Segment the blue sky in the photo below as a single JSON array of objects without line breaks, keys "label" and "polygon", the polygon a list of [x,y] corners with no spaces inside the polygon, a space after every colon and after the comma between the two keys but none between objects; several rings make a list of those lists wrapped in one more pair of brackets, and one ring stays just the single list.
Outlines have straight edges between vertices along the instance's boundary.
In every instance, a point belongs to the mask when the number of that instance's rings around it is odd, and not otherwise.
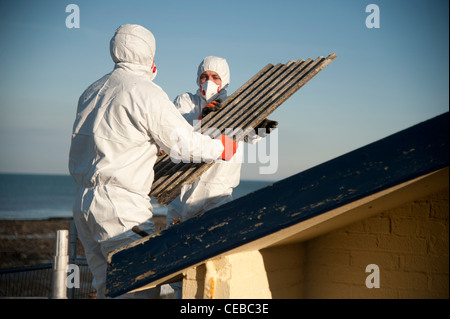
[{"label": "blue sky", "polygon": [[[0,2],[0,172],[51,174],[68,174],[67,163],[71,132],[78,98],[88,85],[113,69],[113,63],[109,54],[109,41],[118,25],[130,23],[140,24],[152,31],[156,38],[158,75],[155,80],[171,98],[186,91],[194,92],[197,66],[205,56],[214,55],[226,58],[231,68],[230,94],[267,64],[324,56],[334,52],[339,57],[269,117],[279,122],[278,170],[272,175],[260,175],[257,164],[243,164],[242,179],[278,180],[309,168],[445,112],[449,109],[449,40],[449,1],[384,0],[268,1],[137,1],[80,1],[30,1],[18,0]],[[71,3],[78,4],[80,11],[80,28],[67,29],[65,7]],[[380,10],[380,28],[367,29],[365,7],[371,3],[377,4]]]}]

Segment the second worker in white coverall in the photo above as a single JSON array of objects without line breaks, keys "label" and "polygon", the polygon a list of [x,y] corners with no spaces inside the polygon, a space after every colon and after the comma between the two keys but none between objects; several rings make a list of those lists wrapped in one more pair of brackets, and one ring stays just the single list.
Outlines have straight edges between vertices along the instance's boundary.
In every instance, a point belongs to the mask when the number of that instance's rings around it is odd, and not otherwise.
[{"label": "second worker in white coverall", "polygon": [[[228,161],[218,161],[197,179],[194,183],[184,185],[179,196],[172,201],[168,206],[166,223],[168,227],[175,222],[184,221],[196,215],[231,201],[233,189],[238,186],[239,182],[244,149],[242,141],[239,141],[235,155]],[[230,71],[227,61],[223,58],[208,55],[198,66],[196,83],[198,87],[196,94],[184,93],[175,98],[174,103],[177,109],[189,123],[194,124],[196,120],[200,120],[211,112],[218,111],[221,107],[221,103],[228,97],[226,89],[230,82]],[[278,122],[265,119],[248,134],[246,139],[248,143],[255,143],[278,126]],[[175,298],[181,298],[181,283],[170,284],[175,292]]]},{"label": "second worker in white coverall", "polygon": [[[232,200],[233,189],[239,184],[244,147],[242,140],[238,145],[236,153],[229,161],[218,161],[194,182],[183,186],[180,195],[168,205],[167,220],[167,226],[170,226],[174,219],[184,221],[200,213],[218,206]],[[208,55],[200,64],[198,68],[196,81],[198,88],[196,95],[188,92],[175,97],[174,103],[177,109],[190,124],[194,124],[196,120],[199,120],[210,112],[217,111],[221,106],[220,102],[225,101],[228,96],[226,89],[230,82],[230,71],[227,61],[223,58]],[[257,126],[256,130],[247,135],[249,143],[256,143],[261,137],[256,134],[257,131],[263,137],[268,134],[279,124],[275,121],[266,119]]]}]

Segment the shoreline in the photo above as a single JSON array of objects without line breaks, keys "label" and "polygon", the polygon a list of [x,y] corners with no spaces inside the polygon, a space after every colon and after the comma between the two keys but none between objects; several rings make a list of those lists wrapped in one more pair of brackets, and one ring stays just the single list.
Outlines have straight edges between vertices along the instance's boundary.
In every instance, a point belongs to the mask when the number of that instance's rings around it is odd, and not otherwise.
[{"label": "shoreline", "polygon": [[[53,260],[56,232],[58,230],[65,229],[69,230],[72,218],[56,217],[58,218],[38,219],[8,220],[0,220],[0,269],[31,266],[40,264]],[[156,233],[166,228],[166,216],[160,215],[153,216]],[[78,242],[77,257],[84,257],[84,250],[80,241]]]}]

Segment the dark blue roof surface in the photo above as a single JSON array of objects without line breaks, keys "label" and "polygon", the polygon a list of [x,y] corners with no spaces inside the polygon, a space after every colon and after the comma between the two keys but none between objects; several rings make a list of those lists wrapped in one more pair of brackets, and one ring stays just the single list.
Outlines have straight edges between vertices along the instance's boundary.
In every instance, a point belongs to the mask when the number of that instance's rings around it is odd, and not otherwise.
[{"label": "dark blue roof surface", "polygon": [[409,128],[266,187],[163,231],[157,236],[144,240],[138,245],[116,252],[110,256],[110,264],[108,269],[107,290],[108,296],[116,296],[138,288],[225,252],[351,202],[447,166],[449,162],[449,112]]}]

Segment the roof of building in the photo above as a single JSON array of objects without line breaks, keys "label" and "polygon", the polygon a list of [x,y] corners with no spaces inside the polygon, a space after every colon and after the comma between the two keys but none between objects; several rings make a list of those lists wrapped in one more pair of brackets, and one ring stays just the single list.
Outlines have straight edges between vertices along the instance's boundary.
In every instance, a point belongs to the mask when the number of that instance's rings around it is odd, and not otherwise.
[{"label": "roof of building", "polygon": [[[352,209],[364,206],[364,212],[374,211],[373,206],[383,208],[390,199],[388,195],[393,189],[402,189],[403,196],[410,196],[412,188],[406,189],[407,185],[415,185],[414,181],[427,180],[419,186],[424,190],[431,190],[435,181],[433,172],[447,170],[445,183],[448,187],[449,142],[449,112],[421,123],[297,174],[169,228],[156,235],[144,238],[123,247],[110,254],[107,283],[107,296],[117,296],[132,290],[161,283],[174,278],[184,270],[217,256],[235,251],[243,247],[260,249],[274,243],[286,243],[304,231],[325,223],[330,216],[337,216],[345,209],[346,213],[352,211],[352,216],[366,214]],[[332,223],[339,224],[337,217]],[[383,199],[376,203],[375,198]]]}]

